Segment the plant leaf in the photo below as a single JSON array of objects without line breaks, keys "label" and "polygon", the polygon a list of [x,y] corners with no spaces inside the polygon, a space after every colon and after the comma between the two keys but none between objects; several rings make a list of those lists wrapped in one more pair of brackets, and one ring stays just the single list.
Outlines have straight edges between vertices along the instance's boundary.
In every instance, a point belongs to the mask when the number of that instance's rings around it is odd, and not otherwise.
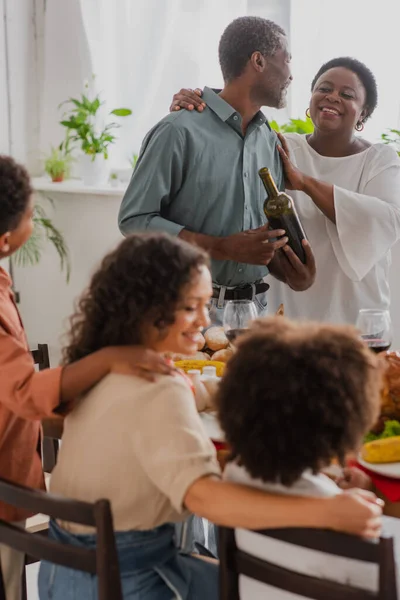
[{"label": "plant leaf", "polygon": [[[34,213],[33,220],[34,226],[32,234],[28,241],[15,253],[13,257],[16,265],[24,267],[37,265],[40,261],[42,255],[44,243],[49,242],[53,245],[60,259],[61,270],[66,272],[66,281],[69,282],[71,269],[68,247],[62,234],[54,225],[51,220],[47,215],[43,206],[36,204],[34,208]],[[44,197],[53,205],[53,200],[45,195]]]},{"label": "plant leaf", "polygon": [[113,114],[117,116],[123,117],[128,116],[132,114],[132,112],[130,109],[126,108],[119,108],[111,111],[110,114]]},{"label": "plant leaf", "polygon": [[43,238],[40,226],[34,219],[34,227],[31,236],[25,244],[14,253],[13,260],[16,266],[22,267],[33,266],[38,264],[40,260],[43,248]]},{"label": "plant leaf", "polygon": [[280,126],[279,125],[276,120],[271,120],[273,121],[269,121],[269,124],[271,128],[275,131],[280,132],[281,130]]}]

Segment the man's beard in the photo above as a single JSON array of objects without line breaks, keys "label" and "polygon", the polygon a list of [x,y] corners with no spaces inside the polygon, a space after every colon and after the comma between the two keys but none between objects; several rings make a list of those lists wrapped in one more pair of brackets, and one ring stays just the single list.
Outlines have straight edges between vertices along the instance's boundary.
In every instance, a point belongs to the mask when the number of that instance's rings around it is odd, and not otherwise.
[{"label": "man's beard", "polygon": [[257,101],[261,106],[265,106],[277,109],[285,108],[287,101],[287,86],[278,88],[272,90],[270,86],[268,90],[260,86],[253,89],[253,93],[252,95],[253,99]]},{"label": "man's beard", "polygon": [[287,97],[288,87],[286,86],[282,89],[281,90],[280,95],[278,100],[276,108],[279,109],[285,108],[287,104]]}]

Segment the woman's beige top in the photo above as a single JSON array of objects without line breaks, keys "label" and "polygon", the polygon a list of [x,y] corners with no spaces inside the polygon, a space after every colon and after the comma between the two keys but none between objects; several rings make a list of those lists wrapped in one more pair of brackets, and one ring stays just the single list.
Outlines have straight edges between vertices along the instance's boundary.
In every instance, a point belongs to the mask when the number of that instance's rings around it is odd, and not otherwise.
[{"label": "woman's beige top", "polygon": [[[112,506],[115,529],[119,531],[130,530],[147,530],[168,522],[177,522],[183,520],[187,514],[182,504],[188,488],[198,479],[207,475],[220,475],[214,445],[208,438],[196,409],[193,394],[182,378],[169,376],[160,376],[152,383],[132,376],[112,374],[104,379],[86,396],[66,419],[59,457],[51,478],[50,490],[70,498],[92,502],[102,498],[110,499]],[[62,523],[64,527],[75,533],[91,531],[79,525]]]}]

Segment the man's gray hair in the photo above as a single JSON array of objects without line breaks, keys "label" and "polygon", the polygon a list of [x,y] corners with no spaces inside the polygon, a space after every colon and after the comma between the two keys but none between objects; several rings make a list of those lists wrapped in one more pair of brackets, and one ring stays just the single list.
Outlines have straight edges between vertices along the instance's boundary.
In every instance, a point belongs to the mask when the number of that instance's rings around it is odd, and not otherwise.
[{"label": "man's gray hair", "polygon": [[219,42],[219,59],[224,81],[230,81],[240,76],[243,72],[248,61],[254,52],[258,51],[265,57],[272,57],[282,45],[281,36],[286,34],[280,26],[273,22],[259,17],[247,16],[237,18],[227,26]]}]

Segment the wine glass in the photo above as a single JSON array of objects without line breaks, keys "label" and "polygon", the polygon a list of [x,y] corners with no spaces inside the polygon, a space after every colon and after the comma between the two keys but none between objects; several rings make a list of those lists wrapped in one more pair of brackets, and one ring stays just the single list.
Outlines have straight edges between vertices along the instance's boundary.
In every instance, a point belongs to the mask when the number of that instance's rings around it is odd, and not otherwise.
[{"label": "wine glass", "polygon": [[361,309],[359,311],[356,326],[361,333],[361,337],[368,345],[370,349],[376,353],[388,350],[391,345],[393,337],[391,321],[389,311],[378,309]]},{"label": "wine glass", "polygon": [[255,303],[250,300],[231,300],[226,302],[223,317],[223,325],[226,336],[231,343],[234,343],[237,336],[241,334],[244,330],[248,328],[250,322],[258,317],[258,312]]}]

